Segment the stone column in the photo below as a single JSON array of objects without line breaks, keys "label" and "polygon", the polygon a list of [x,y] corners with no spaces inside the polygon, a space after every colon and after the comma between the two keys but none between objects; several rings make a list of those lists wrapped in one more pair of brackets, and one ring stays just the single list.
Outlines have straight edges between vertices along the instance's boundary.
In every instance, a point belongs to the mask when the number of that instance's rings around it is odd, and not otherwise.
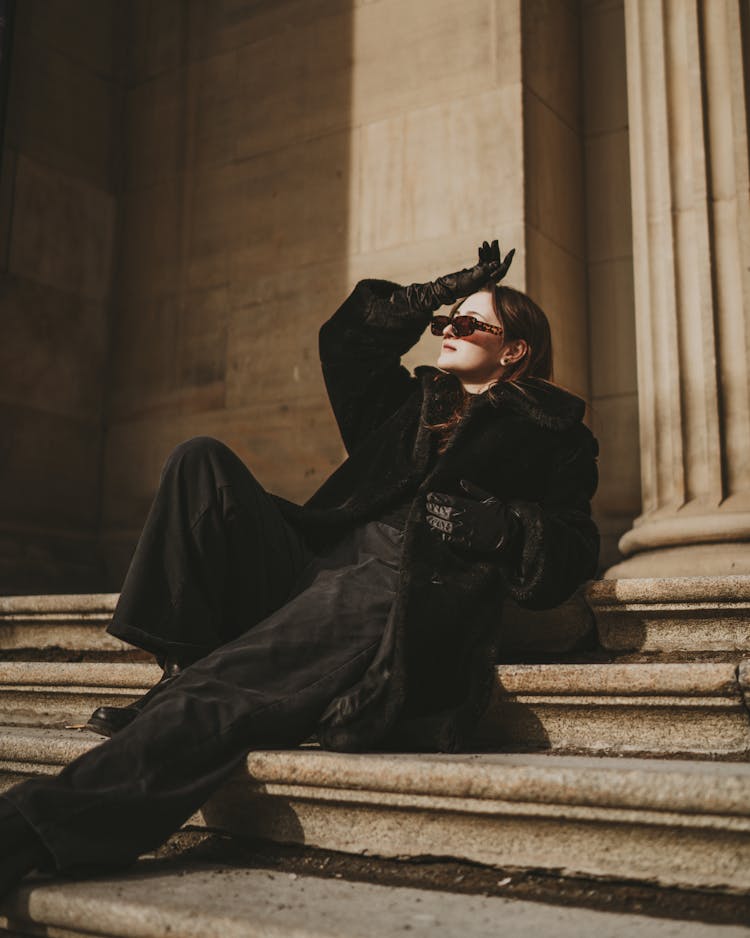
[{"label": "stone column", "polygon": [[743,38],[747,46],[748,14],[742,0],[625,0],[640,434],[643,511],[618,544],[626,559],[607,571],[606,577],[750,574],[750,393],[748,369],[750,350],[750,204],[748,197],[748,119],[747,78],[743,65]]}]

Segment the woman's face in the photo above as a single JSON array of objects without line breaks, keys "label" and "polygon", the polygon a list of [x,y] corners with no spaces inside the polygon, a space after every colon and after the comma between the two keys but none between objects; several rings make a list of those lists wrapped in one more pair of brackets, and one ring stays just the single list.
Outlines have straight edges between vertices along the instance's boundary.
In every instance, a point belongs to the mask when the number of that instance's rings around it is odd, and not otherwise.
[{"label": "woman's face", "polygon": [[[506,366],[499,362],[505,345],[505,336],[478,330],[470,335],[463,338],[456,337],[450,324],[443,331],[441,351],[436,364],[439,369],[457,375],[468,391],[476,393],[500,378]],[[466,298],[454,315],[470,315],[480,321],[498,327],[502,327],[494,310],[492,297],[489,292],[481,291]]]}]

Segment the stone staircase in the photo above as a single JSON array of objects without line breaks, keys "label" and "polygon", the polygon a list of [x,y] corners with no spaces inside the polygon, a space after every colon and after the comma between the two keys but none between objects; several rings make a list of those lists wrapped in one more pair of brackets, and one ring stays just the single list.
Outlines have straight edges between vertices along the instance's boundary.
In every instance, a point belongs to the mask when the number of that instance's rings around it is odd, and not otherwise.
[{"label": "stone staircase", "polygon": [[[495,692],[470,754],[342,754],[323,751],[311,743],[297,750],[252,752],[245,767],[189,823],[229,833],[356,854],[389,857],[443,857],[504,868],[539,869],[552,873],[734,893],[750,892],[750,720],[746,700],[750,685],[750,577],[598,581],[560,608],[545,614],[507,607]],[[116,595],[0,597],[0,791],[29,774],[57,772],[67,761],[102,741],[79,727],[97,705],[124,704],[142,694],[161,673],[149,658],[105,634]]]}]

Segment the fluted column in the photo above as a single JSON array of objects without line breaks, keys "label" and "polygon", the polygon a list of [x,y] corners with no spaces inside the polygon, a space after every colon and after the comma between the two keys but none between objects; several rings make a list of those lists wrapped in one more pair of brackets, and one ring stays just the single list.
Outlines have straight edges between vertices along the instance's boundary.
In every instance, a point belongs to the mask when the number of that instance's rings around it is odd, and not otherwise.
[{"label": "fluted column", "polygon": [[743,63],[743,35],[749,35],[742,0],[625,0],[642,488],[643,511],[619,543],[626,560],[607,571],[607,576],[673,576],[750,573],[750,386],[747,373],[750,348],[750,209],[748,178],[748,104]]}]

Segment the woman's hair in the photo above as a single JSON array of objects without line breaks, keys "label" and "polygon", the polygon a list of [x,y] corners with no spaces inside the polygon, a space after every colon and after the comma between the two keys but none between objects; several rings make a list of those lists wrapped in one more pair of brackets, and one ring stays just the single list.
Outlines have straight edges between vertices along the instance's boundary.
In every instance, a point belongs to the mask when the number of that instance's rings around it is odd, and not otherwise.
[{"label": "woman's hair", "polygon": [[[503,342],[524,339],[527,345],[527,352],[501,376],[496,383],[510,383],[526,394],[522,386],[516,383],[523,379],[533,377],[551,381],[553,377],[553,357],[550,326],[545,313],[532,299],[522,292],[511,287],[490,283],[478,292],[489,292],[492,297],[494,310],[504,330]],[[427,427],[439,434],[438,453],[444,452],[451,436],[467,411],[472,395],[467,392],[459,380],[455,378],[455,405],[445,420]],[[463,298],[452,306],[450,316],[454,315],[462,303]],[[437,381],[442,375],[436,375]]]},{"label": "woman's hair", "polygon": [[[526,377],[537,377],[550,381],[553,377],[553,359],[551,333],[548,319],[543,311],[532,299],[522,292],[510,287],[499,284],[489,284],[479,292],[489,292],[492,296],[494,310],[504,330],[504,338],[506,342],[524,338],[528,346],[528,352],[498,380],[513,382]],[[459,303],[454,306],[451,315],[458,309]]]}]

